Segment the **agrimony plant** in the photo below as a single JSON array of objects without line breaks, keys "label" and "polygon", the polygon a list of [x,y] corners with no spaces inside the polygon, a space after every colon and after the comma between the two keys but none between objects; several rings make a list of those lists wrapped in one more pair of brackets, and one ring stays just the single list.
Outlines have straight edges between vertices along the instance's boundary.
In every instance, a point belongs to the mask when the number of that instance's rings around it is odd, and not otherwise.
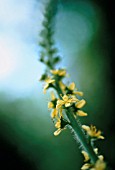
[{"label": "agrimony plant", "polygon": [[83,170],[89,170],[87,169],[96,170],[105,170],[106,168],[106,164],[104,160],[104,157],[98,153],[98,149],[94,144],[97,140],[102,139],[104,139],[100,130],[97,130],[96,126],[90,125],[92,126],[82,125],[80,122],[79,117],[83,117],[88,115],[82,109],[86,102],[82,97],[84,92],[78,91],[74,82],[72,82],[69,84],[65,84],[63,80],[67,77],[67,72],[65,68],[58,68],[57,70],[56,66],[61,59],[62,58],[58,55],[58,51],[55,46],[55,42],[53,38],[54,32],[55,15],[57,11],[57,0],[49,0],[45,5],[44,15],[44,19],[42,24],[43,28],[40,34],[42,40],[38,43],[41,47],[40,56],[39,61],[46,65],[46,69],[42,76],[41,75],[40,81],[44,81],[44,86],[43,90],[44,94],[48,91],[47,90],[52,88],[53,90],[51,93],[51,101],[49,101],[48,105],[48,109],[51,109],[51,119],[53,120],[56,130],[54,133],[55,136],[59,135],[60,133],[68,128],[73,132],[76,139],[79,143],[81,147],[80,148],[82,155],[83,153],[84,159],[84,165],[80,168]]}]

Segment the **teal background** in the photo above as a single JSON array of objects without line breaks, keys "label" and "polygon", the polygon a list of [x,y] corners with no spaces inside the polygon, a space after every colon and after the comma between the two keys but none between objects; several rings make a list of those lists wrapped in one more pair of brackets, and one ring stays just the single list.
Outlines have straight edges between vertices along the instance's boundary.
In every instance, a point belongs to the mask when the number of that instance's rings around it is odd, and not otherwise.
[{"label": "teal background", "polygon": [[[24,50],[24,60],[22,60],[24,66],[18,69],[15,75],[7,78],[10,78],[8,80],[0,79],[1,83],[0,94],[0,169],[3,170],[11,169],[32,170],[44,170],[48,169],[63,170],[63,169],[70,170],[79,170],[83,163],[83,157],[80,152],[78,143],[74,140],[73,136],[68,129],[55,138],[52,133],[55,131],[54,125],[50,118],[50,112],[47,108],[47,104],[50,99],[49,92],[45,95],[42,93],[43,85],[38,80],[44,69],[44,67],[38,60],[39,54],[36,49],[40,50],[36,43],[39,39],[38,33],[41,29],[40,25],[43,18],[36,12],[33,19],[37,22],[37,24],[33,23],[33,27],[28,29],[30,30],[22,40],[22,41],[26,42],[27,54]],[[55,33],[54,38],[60,54],[62,57],[62,61],[57,67],[61,66],[66,67],[70,77],[67,82],[75,81],[76,84],[79,90],[84,92],[84,99],[88,102],[84,109],[88,114],[88,117],[80,119],[83,124],[92,124],[96,125],[98,129],[101,129],[105,137],[104,141],[100,140],[95,144],[99,147],[99,152],[105,156],[105,160],[109,163],[111,167],[114,167],[114,150],[115,146],[114,123],[114,60],[114,29],[113,22],[114,18],[113,9],[113,4],[107,1],[88,1],[78,0],[74,1],[66,0],[59,0],[58,13],[56,16],[55,27]],[[41,5],[43,1],[36,1],[33,12],[37,10],[43,12]],[[19,34],[21,35],[25,35],[26,30]],[[28,21],[28,26],[32,23]],[[37,26],[39,27],[39,31],[37,31]],[[31,30],[35,28],[33,32]],[[33,48],[30,48],[31,44]]]}]

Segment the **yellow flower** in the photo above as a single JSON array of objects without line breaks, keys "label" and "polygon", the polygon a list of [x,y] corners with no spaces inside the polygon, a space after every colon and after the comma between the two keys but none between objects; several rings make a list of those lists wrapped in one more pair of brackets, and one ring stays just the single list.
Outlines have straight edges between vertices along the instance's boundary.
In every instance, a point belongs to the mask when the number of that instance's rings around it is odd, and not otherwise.
[{"label": "yellow flower", "polygon": [[57,69],[55,70],[50,70],[50,71],[53,75],[57,75],[63,77],[66,75],[66,70],[64,69]]},{"label": "yellow flower", "polygon": [[77,91],[77,87],[76,89],[75,84],[73,81],[68,87],[69,91],[73,94],[80,95],[78,96],[83,96],[83,92]]},{"label": "yellow flower", "polygon": [[87,116],[87,113],[83,112],[85,111],[79,110],[76,112],[77,115],[83,117],[83,116]]},{"label": "yellow flower", "polygon": [[81,168],[81,170],[90,170],[88,169],[92,167],[93,166],[89,163],[85,163]]},{"label": "yellow flower", "polygon": [[97,159],[97,161],[93,168],[90,169],[92,170],[105,170],[106,166],[106,163],[103,161],[99,159],[98,161]]},{"label": "yellow flower", "polygon": [[[84,164],[81,168],[81,170],[90,170],[88,169],[93,170],[105,170],[106,166],[105,162],[103,161],[104,159],[103,155],[99,155],[98,158],[98,159],[95,164],[87,163]],[[85,159],[84,162],[86,162],[90,160],[90,158],[88,154],[86,154],[88,153],[84,151],[80,152],[82,153]],[[95,152],[97,156],[98,153],[98,148],[94,148],[94,152]]]},{"label": "yellow flower", "polygon": [[54,118],[58,115],[58,110],[55,108],[54,108],[51,114],[51,118],[53,119]]},{"label": "yellow flower", "polygon": [[98,156],[99,160],[103,161],[104,160],[104,156],[102,155],[100,155]]},{"label": "yellow flower", "polygon": [[61,119],[58,118],[58,120],[55,125],[55,126],[57,129],[54,133],[55,136],[59,135],[61,132],[62,131],[61,126]]},{"label": "yellow flower", "polygon": [[59,85],[63,93],[65,92],[66,86],[62,81],[59,81]]},{"label": "yellow flower", "polygon": [[48,109],[53,109],[53,110],[51,114],[51,118],[55,118],[57,116],[58,112],[58,110],[56,108],[56,104],[57,98],[56,100],[55,96],[53,92],[51,92],[51,99],[53,99],[49,102],[48,103]]},{"label": "yellow flower", "polygon": [[97,160],[97,163],[96,161],[95,165],[89,163],[85,163],[81,168],[81,170],[90,170],[88,169],[93,170],[105,170],[106,166],[106,163],[105,162],[101,160]]},{"label": "yellow flower", "polygon": [[80,100],[75,104],[76,110],[76,115],[79,116],[83,116],[81,117],[86,116],[87,116],[87,113],[83,112],[85,111],[79,110],[79,109],[83,107],[86,103],[87,102],[83,99],[81,100]]},{"label": "yellow flower", "polygon": [[[102,155],[100,155],[98,156],[99,160],[103,161],[104,160],[104,156]],[[98,148],[94,148],[94,152],[98,155]]]},{"label": "yellow flower", "polygon": [[58,119],[57,123],[56,121],[55,127],[59,129],[60,127],[61,129],[61,119]]},{"label": "yellow flower", "polygon": [[99,130],[97,131],[96,127],[92,125],[90,127],[85,125],[82,125],[82,128],[87,132],[89,136],[100,139],[104,139],[105,138],[101,135],[101,131]]},{"label": "yellow flower", "polygon": [[98,148],[94,148],[94,151],[97,155],[98,153]]},{"label": "yellow flower", "polygon": [[84,151],[80,152],[82,153],[85,159],[84,162],[86,162],[90,159],[88,154],[86,154],[88,153]]},{"label": "yellow flower", "polygon": [[45,84],[43,92],[44,92],[45,95],[46,91],[49,87],[51,85],[55,82],[55,80],[50,78],[51,77],[47,77],[45,80],[46,84]]},{"label": "yellow flower", "polygon": [[[84,162],[86,162],[90,160],[90,158],[87,152],[85,151],[80,152],[82,153],[85,159]],[[99,155],[98,157],[100,161],[103,161],[104,159],[103,155]],[[95,148],[94,151],[96,154],[97,156],[98,152],[98,148]]]},{"label": "yellow flower", "polygon": [[49,110],[50,108],[54,108],[54,106],[53,102],[49,102],[48,105]]},{"label": "yellow flower", "polygon": [[61,118],[58,118],[56,123],[55,126],[57,129],[54,133],[55,137],[56,136],[60,134],[62,130],[66,129],[65,126],[69,123],[65,121],[62,117],[61,115]]},{"label": "yellow flower", "polygon": [[60,134],[62,130],[60,127],[59,129],[54,132],[55,137],[56,136]]},{"label": "yellow flower", "polygon": [[57,100],[56,99],[54,92],[52,91],[50,94],[52,102],[53,101]]},{"label": "yellow flower", "polygon": [[86,104],[86,101],[83,99],[79,101],[75,104],[75,107],[80,109],[81,108]]},{"label": "yellow flower", "polygon": [[71,105],[71,104],[76,102],[77,101],[79,100],[74,96],[70,96],[64,95],[62,98],[62,100],[58,99],[56,107],[58,109],[62,107],[64,105],[66,107],[72,106]]}]

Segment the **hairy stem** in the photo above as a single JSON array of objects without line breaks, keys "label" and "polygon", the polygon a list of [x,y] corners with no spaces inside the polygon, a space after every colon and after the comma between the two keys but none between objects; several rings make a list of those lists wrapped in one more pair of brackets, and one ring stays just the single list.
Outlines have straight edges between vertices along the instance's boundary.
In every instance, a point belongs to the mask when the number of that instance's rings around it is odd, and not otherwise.
[{"label": "hairy stem", "polygon": [[[82,147],[88,154],[90,158],[92,163],[95,163],[98,159],[98,158],[93,149],[91,145],[89,144],[91,143],[88,143],[87,139],[81,128],[82,128],[79,124],[75,118],[73,114],[72,108],[71,107],[67,109],[66,110],[66,114],[70,122],[72,128],[77,137],[77,139]],[[61,98],[60,94],[64,94],[63,93],[59,86],[59,85],[58,81],[56,84],[56,88],[59,98]]]},{"label": "hairy stem", "polygon": [[66,113],[70,122],[71,122],[71,126],[73,129],[77,137],[77,139],[83,148],[88,154],[90,158],[92,163],[95,163],[96,162],[98,158],[94,151],[93,150],[93,149],[90,144],[91,143],[88,143],[87,139],[81,128],[79,124],[73,115],[71,108],[70,107],[67,111],[66,109]]}]

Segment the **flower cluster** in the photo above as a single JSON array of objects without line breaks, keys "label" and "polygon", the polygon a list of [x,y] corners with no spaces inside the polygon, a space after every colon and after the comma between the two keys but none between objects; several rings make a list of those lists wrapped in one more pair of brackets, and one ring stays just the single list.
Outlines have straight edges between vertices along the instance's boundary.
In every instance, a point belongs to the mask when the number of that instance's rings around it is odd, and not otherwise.
[{"label": "flower cluster", "polygon": [[[67,87],[67,85],[63,83],[63,80],[66,76],[66,70],[64,69],[58,69],[54,70],[50,70],[50,75],[42,75],[41,80],[45,82],[44,88],[43,89],[44,93],[46,93],[48,89],[52,88],[58,92],[57,94],[57,98],[53,91],[51,91],[51,101],[48,102],[48,109],[52,109],[51,116],[52,119],[55,124],[55,128],[57,129],[54,133],[55,136],[59,135],[63,130],[65,130],[68,125],[71,125],[71,122],[66,119],[64,114],[68,108],[72,108],[75,120],[76,118],[77,120],[79,116],[83,117],[88,115],[82,110],[81,110],[86,103],[87,102],[83,99],[79,99],[78,96],[83,96],[83,93],[77,90],[77,89],[74,82],[70,83]],[[82,150],[81,154],[82,153],[85,159],[84,160],[85,164],[81,167],[81,170],[89,170],[87,169],[96,170],[104,170],[106,167],[106,165],[103,159],[104,159],[102,155],[98,155],[98,149],[94,147],[94,151],[98,158],[95,164],[91,162],[91,160],[87,152],[83,150]],[[96,129],[96,127],[92,125],[91,126],[83,125],[82,124],[82,128],[85,132],[89,138],[90,142],[92,142],[99,139],[103,139],[105,138],[101,135],[101,131]]]},{"label": "flower cluster", "polygon": [[96,127],[92,125],[90,127],[85,125],[82,125],[82,127],[86,132],[92,139],[103,139],[105,138],[101,135],[101,131],[96,129]]},{"label": "flower cluster", "polygon": [[106,162],[105,164],[103,155],[98,155],[98,148],[95,148],[94,151],[95,153],[98,157],[98,159],[95,164],[90,163],[90,158],[86,151],[82,151],[81,153],[82,153],[84,157],[84,161],[85,163],[81,168],[81,170],[89,170],[87,169],[94,170],[105,170],[106,166]]},{"label": "flower cluster", "polygon": [[70,107],[73,109],[74,113],[74,117],[76,118],[79,116],[84,117],[82,116],[87,116],[87,113],[86,113],[80,109],[86,104],[86,101],[83,99],[78,99],[78,96],[83,96],[83,92],[78,91],[76,87],[74,82],[70,83],[67,87],[63,82],[63,78],[65,78],[67,74],[65,69],[57,69],[55,70],[50,70],[50,75],[42,75],[41,80],[45,82],[45,84],[43,90],[45,94],[46,92],[49,88],[53,88],[54,90],[58,89],[59,90],[58,97],[55,96],[54,92],[51,92],[51,100],[52,101],[48,102],[48,109],[52,109],[51,116],[51,117],[55,123],[55,128],[56,126],[57,130],[54,134],[56,136],[64,129],[66,129],[66,127],[69,123],[65,118],[63,113]]},{"label": "flower cluster", "polygon": [[[85,164],[82,166],[81,170],[88,170],[90,167],[90,170],[105,170],[106,166],[106,164],[105,164],[103,155],[99,155],[98,152],[98,148],[94,148],[94,151],[98,158],[98,159],[95,164],[90,163],[90,158],[87,152],[83,150],[82,150],[81,154],[82,153],[85,159],[84,160]],[[103,139],[105,138],[101,135],[101,131],[96,129],[96,127],[92,125],[90,126],[82,125],[82,127],[86,132],[90,139],[90,140],[95,141],[93,140]]]}]

